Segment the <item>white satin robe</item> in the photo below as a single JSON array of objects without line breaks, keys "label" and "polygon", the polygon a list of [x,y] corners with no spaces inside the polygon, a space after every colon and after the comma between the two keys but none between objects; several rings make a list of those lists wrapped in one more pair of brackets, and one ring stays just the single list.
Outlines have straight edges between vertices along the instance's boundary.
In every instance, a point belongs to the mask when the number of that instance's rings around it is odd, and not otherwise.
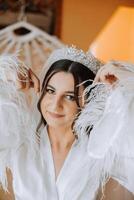
[{"label": "white satin robe", "polygon": [[[1,87],[0,106],[0,121],[3,126],[0,126],[0,132],[1,136],[0,145],[0,166],[6,166],[6,162],[3,164],[3,158],[11,162],[11,168],[9,164],[13,177],[13,187],[15,198],[17,200],[89,200],[94,200],[98,189],[100,185],[101,174],[103,171],[103,166],[106,158],[96,159],[89,156],[88,144],[90,137],[85,135],[74,142],[60,172],[56,181],[55,178],[55,172],[52,154],[48,134],[46,128],[42,129],[39,150],[35,151],[31,148],[30,139],[28,139],[28,135],[25,131],[27,130],[28,133],[33,135],[34,131],[29,127],[29,123],[26,124],[27,119],[27,115],[23,105],[21,109],[14,98],[10,98],[6,95],[5,88],[3,88],[3,94]],[[127,159],[127,169],[122,164],[122,158],[120,158],[119,162],[113,164],[110,168],[109,175],[116,180],[130,191],[134,193],[134,162],[133,158]],[[25,114],[22,118],[23,120],[18,121],[22,113]],[[123,139],[126,141],[127,137]],[[0,173],[0,178],[2,179]],[[130,124],[133,126],[133,123]],[[100,142],[103,144],[103,141]],[[22,123],[24,119],[24,123]]]},{"label": "white satin robe", "polygon": [[[16,200],[89,200],[94,200],[96,195],[97,190],[100,186],[98,185],[91,189],[93,185],[92,181],[90,179],[91,176],[90,171],[91,167],[90,162],[95,162],[89,158],[87,151],[88,136],[84,136],[82,141],[75,140],[68,154],[61,170],[56,181],[55,178],[55,172],[50,142],[46,128],[42,130],[41,136],[40,147],[40,151],[32,161],[32,154],[31,157],[27,157],[27,152],[29,148],[28,144],[23,145],[19,148],[14,162],[13,177],[14,177],[13,182],[14,191]],[[133,183],[126,183],[126,180],[122,178],[124,178],[124,169],[120,170],[114,167],[111,176],[128,189],[134,192],[134,188]],[[99,162],[97,163],[98,167],[99,167]],[[96,172],[96,176],[98,176]],[[93,177],[94,179],[97,177]],[[125,180],[125,182],[122,181]]]}]

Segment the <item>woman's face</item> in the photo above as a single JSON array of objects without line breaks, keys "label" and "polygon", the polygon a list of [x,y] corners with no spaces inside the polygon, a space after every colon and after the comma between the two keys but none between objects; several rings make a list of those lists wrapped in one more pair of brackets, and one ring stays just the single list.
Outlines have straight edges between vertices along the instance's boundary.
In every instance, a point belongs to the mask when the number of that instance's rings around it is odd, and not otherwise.
[{"label": "woman's face", "polygon": [[74,79],[72,74],[70,73],[63,72],[59,72],[55,74],[54,74],[49,81],[46,88],[46,92],[41,102],[41,110],[44,118],[49,126],[54,127],[62,126],[65,127],[71,127],[72,124],[75,118],[78,111],[78,106],[75,100],[74,89]]}]

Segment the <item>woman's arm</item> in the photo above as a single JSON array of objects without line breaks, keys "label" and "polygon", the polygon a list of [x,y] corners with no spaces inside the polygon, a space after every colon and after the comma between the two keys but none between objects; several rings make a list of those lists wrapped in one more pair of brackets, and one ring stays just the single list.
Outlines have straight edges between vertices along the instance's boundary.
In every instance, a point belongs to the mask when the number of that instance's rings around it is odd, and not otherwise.
[{"label": "woman's arm", "polygon": [[134,64],[125,63],[125,62],[112,61],[110,62],[109,62],[102,67],[100,69],[96,75],[94,82],[96,83],[97,82],[101,82],[106,83],[113,84],[117,81],[120,81],[125,80],[129,78],[134,78]]},{"label": "woman's arm", "polygon": [[12,54],[6,54],[8,55],[4,55],[0,56],[0,82],[8,83],[12,83],[18,87],[16,88],[23,90],[27,90],[32,87],[33,87],[36,93],[40,91],[40,82],[38,78],[33,71],[29,68],[20,60],[19,60],[17,56]]},{"label": "woman's arm", "polygon": [[103,191],[99,192],[99,193],[96,200],[134,200],[134,194],[133,194],[130,192],[115,180],[111,178],[107,183],[104,188],[104,192],[103,190],[104,193],[101,192]]},{"label": "woman's arm", "polygon": [[22,84],[22,89],[27,89],[27,84],[30,84],[32,81],[32,85],[36,90],[39,89],[39,85],[37,89],[38,82],[38,78],[34,74],[34,73],[25,68],[25,65],[19,61],[16,57],[8,55],[9,56],[1,56],[0,59],[0,183],[5,191],[7,187],[6,181],[7,179],[5,171],[8,166],[12,171],[12,166],[14,158],[12,157],[16,155],[16,149],[26,140],[32,141],[33,135],[28,132],[33,133],[35,126],[33,129],[33,119],[30,118],[34,117],[33,115],[33,110],[30,109],[28,104],[26,95],[21,92],[17,90],[16,83],[20,81],[20,89]]},{"label": "woman's arm", "polygon": [[10,170],[8,168],[7,173],[8,187],[8,192],[4,191],[4,188],[3,190],[1,186],[0,188],[0,200],[15,200],[13,189],[12,184],[12,174]]}]

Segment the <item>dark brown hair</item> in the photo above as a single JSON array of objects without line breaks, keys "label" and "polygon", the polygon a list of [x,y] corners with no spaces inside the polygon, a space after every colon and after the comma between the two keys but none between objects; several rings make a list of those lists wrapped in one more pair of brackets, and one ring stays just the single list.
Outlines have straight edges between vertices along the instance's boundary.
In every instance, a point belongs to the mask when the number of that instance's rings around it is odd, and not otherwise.
[{"label": "dark brown hair", "polygon": [[72,61],[65,59],[64,60],[60,60],[53,63],[47,72],[45,76],[42,84],[41,95],[41,96],[38,102],[37,106],[39,111],[41,115],[41,118],[39,124],[37,128],[37,132],[38,132],[40,128],[43,124],[46,125],[46,122],[42,114],[41,107],[41,102],[46,92],[47,85],[49,81],[53,75],[59,72],[63,72],[70,73],[73,75],[74,81],[74,90],[76,102],[79,107],[79,97],[78,99],[79,93],[79,89],[78,85],[83,83],[84,88],[85,88],[91,84],[93,82],[90,80],[94,80],[95,76],[95,74],[88,68],[80,63]]}]

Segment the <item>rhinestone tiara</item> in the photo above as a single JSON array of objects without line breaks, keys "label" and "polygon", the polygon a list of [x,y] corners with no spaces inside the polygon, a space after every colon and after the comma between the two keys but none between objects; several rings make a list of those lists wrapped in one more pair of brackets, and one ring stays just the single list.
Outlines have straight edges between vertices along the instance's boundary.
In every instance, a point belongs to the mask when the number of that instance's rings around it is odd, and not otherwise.
[{"label": "rhinestone tiara", "polygon": [[99,69],[102,65],[104,65],[101,61],[96,58],[89,52],[85,53],[82,49],[77,48],[74,46],[65,46],[65,47],[55,50],[54,50],[50,56],[45,64],[46,67],[45,68],[49,69],[50,66],[55,62],[59,60],[67,59],[72,61],[80,63],[87,67],[95,74],[96,74]]}]

